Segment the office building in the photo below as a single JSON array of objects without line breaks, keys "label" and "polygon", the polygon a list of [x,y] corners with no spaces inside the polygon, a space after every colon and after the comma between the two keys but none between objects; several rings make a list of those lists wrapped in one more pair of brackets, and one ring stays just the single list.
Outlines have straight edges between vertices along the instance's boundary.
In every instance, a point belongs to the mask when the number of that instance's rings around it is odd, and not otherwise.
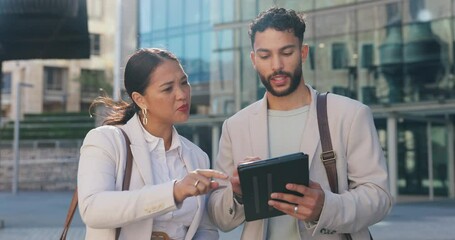
[{"label": "office building", "polygon": [[164,47],[174,52],[181,59],[193,87],[192,119],[184,127],[186,134],[215,157],[222,121],[243,107],[262,97],[265,90],[252,67],[249,57],[251,46],[247,32],[249,22],[260,12],[272,6],[288,8],[307,13],[307,27],[304,42],[310,46],[309,58],[303,67],[305,81],[320,91],[329,91],[357,99],[370,106],[373,112],[379,136],[387,158],[393,195],[427,195],[431,200],[435,197],[455,197],[454,158],[454,121],[455,107],[454,50],[455,30],[453,17],[455,10],[453,0],[353,0],[319,1],[279,0],[272,1],[250,0],[171,0],[167,1],[153,0],[138,1],[138,47]]}]

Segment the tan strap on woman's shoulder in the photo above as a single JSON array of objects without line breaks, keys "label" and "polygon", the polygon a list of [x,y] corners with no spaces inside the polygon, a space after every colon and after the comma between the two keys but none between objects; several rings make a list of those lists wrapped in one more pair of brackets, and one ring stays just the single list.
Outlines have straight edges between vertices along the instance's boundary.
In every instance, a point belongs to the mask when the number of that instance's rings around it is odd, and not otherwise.
[{"label": "tan strap on woman's shoulder", "polygon": [[71,223],[75,212],[78,204],[78,195],[77,186],[76,189],[74,191],[70,206],[68,210],[67,216],[65,222],[63,231],[60,237],[60,240],[65,240]]},{"label": "tan strap on woman's shoulder", "polygon": [[[131,180],[132,168],[132,163],[133,157],[130,145],[131,145],[130,139],[126,133],[123,129],[119,128],[121,131],[124,137],[126,145],[127,153],[127,158],[125,170],[125,174],[123,180],[122,187],[122,191],[129,190],[130,180]],[[78,191],[77,186],[74,191],[70,206],[68,210],[67,216],[65,221],[64,228],[60,237],[60,240],[66,240],[66,237],[71,223],[78,204]],[[120,234],[121,228],[117,228],[116,231],[116,238],[114,239],[118,240]]]}]

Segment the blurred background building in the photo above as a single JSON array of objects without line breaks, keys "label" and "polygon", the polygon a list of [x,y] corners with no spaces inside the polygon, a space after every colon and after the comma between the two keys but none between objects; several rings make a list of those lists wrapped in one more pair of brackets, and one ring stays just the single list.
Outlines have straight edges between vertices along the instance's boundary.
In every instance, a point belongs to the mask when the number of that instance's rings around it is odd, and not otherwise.
[{"label": "blurred background building", "polygon": [[149,0],[123,1],[87,0],[88,21],[91,43],[91,56],[89,60],[48,60],[8,61],[3,64],[2,110],[3,126],[12,118],[12,85],[20,79],[31,79],[35,87],[22,90],[25,97],[21,114],[59,112],[86,112],[88,104],[98,93],[100,87],[110,92],[118,84],[115,71],[122,70],[128,56],[138,47],[161,47],[169,49],[180,58],[192,84],[193,96],[190,122],[177,126],[183,134],[198,144],[214,159],[218,150],[217,146],[222,122],[237,111],[262,97],[265,91],[251,64],[249,57],[251,46],[248,34],[248,24],[258,13],[272,6],[288,8],[307,13],[307,27],[304,42],[310,46],[310,57],[303,67],[305,81],[320,91],[329,91],[357,99],[371,107],[381,142],[387,158],[393,196],[410,195],[424,195],[432,199],[436,197],[455,197],[454,131],[455,99],[454,59],[455,51],[454,0],[209,0]]}]

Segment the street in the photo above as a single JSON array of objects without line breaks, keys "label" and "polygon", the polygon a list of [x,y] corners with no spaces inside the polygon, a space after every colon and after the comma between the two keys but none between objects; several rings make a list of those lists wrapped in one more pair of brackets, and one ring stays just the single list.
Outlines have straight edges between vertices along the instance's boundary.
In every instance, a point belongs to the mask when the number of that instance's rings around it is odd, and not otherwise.
[{"label": "street", "polygon": [[[65,219],[68,206],[72,196],[72,192],[20,192],[15,196],[7,192],[0,192],[0,221],[3,221],[3,228],[0,228],[0,240],[44,240],[58,239]],[[429,201],[424,199],[419,201],[401,202],[396,204],[387,218],[371,227],[370,230],[375,240],[455,240],[455,234],[450,231],[455,225],[455,200],[445,200]],[[79,240],[84,238],[85,228],[77,211],[68,235],[68,240]],[[220,240],[233,240],[240,239],[241,227],[229,232],[220,234]]]}]

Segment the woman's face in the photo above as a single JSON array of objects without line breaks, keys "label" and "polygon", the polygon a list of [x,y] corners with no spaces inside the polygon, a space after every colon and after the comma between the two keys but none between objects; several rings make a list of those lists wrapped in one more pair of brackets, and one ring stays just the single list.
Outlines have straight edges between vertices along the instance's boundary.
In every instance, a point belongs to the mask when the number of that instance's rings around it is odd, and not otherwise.
[{"label": "woman's face", "polygon": [[170,124],[185,122],[189,118],[189,114],[191,103],[191,88],[187,76],[178,62],[171,60],[164,60],[155,70],[149,80],[150,82],[143,95],[139,99],[139,106],[142,108],[146,107],[147,111],[148,125],[153,124],[153,125]]}]

